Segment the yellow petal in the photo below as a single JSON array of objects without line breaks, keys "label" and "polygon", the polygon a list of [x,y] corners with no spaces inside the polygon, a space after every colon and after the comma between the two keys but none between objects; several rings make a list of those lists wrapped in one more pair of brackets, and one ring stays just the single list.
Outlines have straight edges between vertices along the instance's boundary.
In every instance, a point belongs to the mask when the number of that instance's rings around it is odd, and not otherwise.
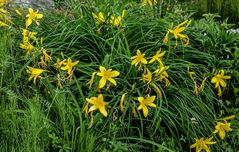
[{"label": "yellow petal", "polygon": [[148,108],[145,106],[143,106],[143,113],[144,117],[147,117],[148,115]]},{"label": "yellow petal", "polygon": [[221,129],[219,131],[219,137],[223,140],[225,137],[225,131]]},{"label": "yellow petal", "polygon": [[111,77],[116,77],[121,74],[119,73],[121,72],[116,71],[113,71],[110,73]]},{"label": "yellow petal", "polygon": [[103,76],[99,82],[99,88],[103,88],[104,87],[106,83],[106,80]]},{"label": "yellow petal", "polygon": [[99,106],[99,110],[106,118],[108,115],[108,114],[104,106],[100,107]]},{"label": "yellow petal", "polygon": [[32,22],[32,19],[30,18],[29,17],[26,21],[26,27],[30,26]]},{"label": "yellow petal", "polygon": [[146,105],[152,107],[156,108],[156,104],[152,103],[148,103],[150,104],[148,104]]},{"label": "yellow petal", "polygon": [[108,78],[108,80],[116,86],[117,85],[116,81],[112,78]]},{"label": "yellow petal", "polygon": [[94,104],[93,107],[92,105],[88,111],[88,113],[92,111],[96,110],[96,108]]}]

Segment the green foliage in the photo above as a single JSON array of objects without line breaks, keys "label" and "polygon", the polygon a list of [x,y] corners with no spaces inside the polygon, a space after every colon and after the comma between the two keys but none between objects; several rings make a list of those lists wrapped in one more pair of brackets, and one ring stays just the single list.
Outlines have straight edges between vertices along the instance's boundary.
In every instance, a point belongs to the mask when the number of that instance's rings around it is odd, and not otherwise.
[{"label": "green foliage", "polygon": [[[22,9],[23,16],[18,16],[13,13],[12,21],[17,24],[12,28],[1,30],[0,44],[1,48],[0,57],[1,77],[0,92],[1,98],[0,111],[0,138],[0,151],[59,151],[63,152],[74,151],[117,151],[121,152],[128,151],[189,151],[190,145],[194,143],[196,138],[213,136],[212,134],[217,118],[234,114],[236,118],[230,122],[234,131],[228,133],[227,141],[222,141],[214,135],[218,144],[211,146],[212,150],[219,151],[222,147],[226,150],[235,149],[239,140],[238,135],[238,104],[238,79],[239,35],[225,31],[231,26],[226,21],[222,23],[215,21],[211,14],[206,15],[205,19],[193,20],[192,24],[184,31],[190,38],[190,44],[187,48],[183,46],[183,42],[179,38],[177,48],[174,38],[170,38],[169,43],[164,45],[163,40],[169,28],[173,28],[191,16],[191,14],[185,12],[179,7],[175,7],[169,12],[161,10],[162,4],[143,7],[140,3],[124,1],[117,3],[113,1],[83,1],[67,0],[59,9],[49,12],[44,12],[44,18],[38,27],[31,26],[29,30],[38,32],[38,39],[33,42],[37,49],[44,47],[47,51],[52,50],[52,60],[45,67],[48,71],[38,78],[36,85],[28,81],[26,70],[27,66],[38,67],[43,67],[39,61],[40,53],[27,56],[23,50],[19,48],[22,38],[20,27],[24,27],[25,22],[24,17],[27,11]],[[141,50],[149,60],[160,48],[167,52],[163,60],[164,64],[171,67],[167,70],[171,84],[168,88],[161,82],[156,82],[156,86],[162,91],[162,97],[159,96],[157,90],[141,80],[143,72],[131,64],[131,57],[135,55],[137,48]],[[103,66],[120,72],[120,76],[116,78],[117,86],[112,85],[107,89],[98,90],[99,76],[95,78],[92,88],[90,90],[87,84],[93,72],[99,71],[99,66]],[[222,98],[217,97],[214,88],[210,82],[215,70],[224,69],[232,77],[225,90]],[[87,104],[86,98],[97,97],[99,93],[104,95],[104,100],[108,102],[107,109],[109,116],[105,118],[98,110],[91,114],[85,114],[84,108]],[[119,17],[126,8],[126,13],[122,20],[122,25],[116,27],[107,23],[100,25],[96,24],[92,14],[101,12]],[[149,115],[146,119],[138,109],[139,103],[136,97],[148,95],[157,95],[156,102],[157,108],[149,108]],[[74,61],[81,61],[74,68],[72,77],[67,78],[67,73],[54,67],[57,58],[65,59],[70,58]],[[195,84],[198,88],[207,75],[209,77],[205,84],[205,89],[196,96],[194,92]],[[121,111],[120,102],[123,93],[127,93],[124,102],[124,111]],[[187,68],[195,72],[195,78],[190,78]],[[57,73],[63,78],[60,84],[64,87],[59,87]],[[148,66],[153,70],[158,66],[154,63]],[[44,38],[43,44],[40,44],[40,36]]]}]

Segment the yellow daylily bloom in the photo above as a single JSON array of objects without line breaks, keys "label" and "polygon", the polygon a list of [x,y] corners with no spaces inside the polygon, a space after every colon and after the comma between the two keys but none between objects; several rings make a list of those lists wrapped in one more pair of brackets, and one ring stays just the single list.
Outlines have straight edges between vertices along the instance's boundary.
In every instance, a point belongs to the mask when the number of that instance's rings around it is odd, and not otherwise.
[{"label": "yellow daylily bloom", "polygon": [[[176,43],[175,48],[177,45],[177,39],[179,38],[183,40],[186,40],[186,43],[184,45],[185,47],[188,46],[189,42],[189,37],[187,35],[183,34],[180,33],[182,32],[190,25],[191,21],[192,20],[188,21],[190,20],[185,20],[185,21],[181,23],[177,26],[176,27],[173,31],[173,29],[168,29],[168,31],[164,39],[164,43],[168,43],[169,37],[170,32],[172,35],[173,33],[175,40],[176,38]],[[187,24],[186,25],[186,26],[183,25]],[[185,27],[182,27],[183,26]]]},{"label": "yellow daylily bloom", "polygon": [[114,84],[116,86],[117,84],[115,80],[113,78],[118,76],[119,74],[120,76],[120,72],[116,71],[112,71],[112,69],[108,69],[108,71],[105,67],[101,66],[99,67],[100,71],[101,72],[97,72],[97,75],[102,77],[99,83],[99,88],[103,88],[106,84],[107,80]]},{"label": "yellow daylily bloom", "polygon": [[108,103],[104,101],[103,96],[102,94],[99,94],[98,97],[91,97],[90,99],[86,98],[87,102],[91,103],[92,104],[94,105],[90,107],[88,111],[89,112],[93,111],[98,109],[106,118],[108,115],[108,114],[105,107]]},{"label": "yellow daylily bloom", "polygon": [[222,94],[221,86],[222,87],[226,87],[226,82],[225,81],[226,79],[230,79],[232,77],[228,76],[225,76],[224,74],[224,70],[221,70],[217,73],[219,74],[217,74],[211,79],[211,83],[215,83],[215,88],[218,89],[218,96],[221,96]]},{"label": "yellow daylily bloom", "polygon": [[29,81],[33,80],[31,79],[34,78],[33,81],[35,85],[36,83],[36,79],[45,71],[47,70],[36,68],[35,68],[27,66],[28,69],[26,71],[29,75],[30,73]]},{"label": "yellow daylily bloom", "polygon": [[35,22],[39,27],[39,24],[38,19],[39,19],[43,18],[43,14],[38,13],[39,11],[38,10],[34,12],[35,11],[31,8],[28,9],[29,12],[30,13],[25,16],[29,19],[26,20],[26,27],[30,26],[34,20]]},{"label": "yellow daylily bloom", "polygon": [[144,7],[147,3],[148,4],[151,6],[155,5],[156,3],[157,5],[157,0],[143,0],[142,4]]},{"label": "yellow daylily bloom", "polygon": [[221,122],[217,122],[217,125],[215,127],[215,131],[212,133],[218,133],[220,138],[223,140],[225,138],[226,132],[232,131],[231,127],[230,129],[231,123],[227,123],[227,121],[224,122],[226,123]]},{"label": "yellow daylily bloom", "polygon": [[204,138],[196,139],[196,143],[195,143],[190,146],[190,148],[196,148],[196,152],[201,152],[203,150],[207,151],[205,152],[210,152],[210,145],[217,143],[214,141],[210,141],[214,138],[212,137],[209,138],[206,138],[204,141]]},{"label": "yellow daylily bloom", "polygon": [[150,69],[147,69],[147,73],[143,74],[142,77],[144,84],[145,82],[150,83],[152,80],[152,73],[148,70]]},{"label": "yellow daylily bloom", "polygon": [[215,88],[220,87],[218,86],[225,87],[226,87],[226,82],[225,81],[226,79],[230,79],[232,77],[228,76],[224,76],[224,70],[221,70],[217,73],[219,74],[217,74],[212,78],[211,83],[215,83]]},{"label": "yellow daylily bloom", "polygon": [[164,66],[163,64],[159,66],[154,72],[154,73],[156,77],[156,79],[154,80],[159,81],[163,81],[164,79],[165,83],[165,87],[167,87],[171,84],[168,78],[169,76],[166,70],[170,69],[169,68],[169,66]]},{"label": "yellow daylily bloom", "polygon": [[0,21],[0,27],[7,27],[9,25],[5,23],[3,23],[5,22]]},{"label": "yellow daylily bloom", "polygon": [[54,65],[57,69],[61,68],[63,64],[64,62],[65,64],[66,60],[61,61],[58,57],[57,60],[57,61]]},{"label": "yellow daylily bloom", "polygon": [[149,94],[146,98],[142,97],[138,97],[137,100],[139,101],[140,105],[138,108],[138,110],[141,110],[142,108],[144,117],[147,117],[148,115],[148,107],[146,106],[153,107],[155,108],[156,106],[157,105],[153,103],[156,97],[157,96],[151,96],[150,98]]},{"label": "yellow daylily bloom", "polygon": [[138,48],[137,53],[137,55],[132,57],[131,56],[132,62],[131,64],[137,66],[139,64],[140,64],[140,68],[142,63],[144,64],[147,64],[147,61],[144,57],[145,54],[141,54],[140,50]]},{"label": "yellow daylily bloom", "polygon": [[169,66],[164,66],[163,64],[159,66],[154,72],[157,76],[162,75],[166,76],[167,77],[168,77],[168,73],[165,71],[169,69]]},{"label": "yellow daylily bloom", "polygon": [[157,52],[152,58],[149,62],[149,64],[153,63],[156,59],[160,64],[163,64],[162,59],[163,56],[165,55],[166,51],[161,52],[161,49],[157,51]]},{"label": "yellow daylily bloom", "polygon": [[31,42],[22,42],[24,43],[20,43],[20,48],[28,52],[27,53],[27,54],[31,54],[29,53],[31,52],[36,48],[31,44],[29,43]]},{"label": "yellow daylily bloom", "polygon": [[1,7],[7,3],[9,1],[7,0],[0,0],[0,7]]},{"label": "yellow daylily bloom", "polygon": [[70,75],[72,72],[73,66],[74,66],[80,62],[78,61],[72,62],[71,58],[68,58],[67,62],[63,62],[62,64],[66,66],[64,67],[59,68],[62,70],[67,70],[67,73]]},{"label": "yellow daylily bloom", "polygon": [[37,32],[31,32],[26,29],[22,29],[23,41],[25,42],[29,42],[30,39],[36,39]]},{"label": "yellow daylily bloom", "polygon": [[9,12],[4,9],[5,8],[0,8],[0,18],[5,18],[7,13]]},{"label": "yellow daylily bloom", "polygon": [[103,13],[101,12],[99,12],[98,15],[94,13],[92,13],[93,17],[95,20],[96,24],[102,24],[106,23],[106,20]]},{"label": "yellow daylily bloom", "polygon": [[40,50],[43,54],[43,56],[41,56],[41,59],[42,63],[46,65],[46,63],[52,60],[52,56],[47,54],[46,50],[43,48]]}]

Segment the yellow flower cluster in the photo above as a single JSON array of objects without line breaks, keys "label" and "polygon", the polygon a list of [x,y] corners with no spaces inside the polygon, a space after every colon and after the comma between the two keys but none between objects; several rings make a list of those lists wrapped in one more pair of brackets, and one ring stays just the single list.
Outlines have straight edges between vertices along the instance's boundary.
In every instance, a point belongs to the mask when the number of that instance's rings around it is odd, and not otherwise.
[{"label": "yellow flower cluster", "polygon": [[[25,28],[21,28],[22,41],[19,46],[21,49],[25,51],[27,56],[30,56],[28,55],[35,57],[34,62],[37,62],[38,65],[40,65],[40,68],[36,68],[28,66],[26,71],[29,75],[29,80],[30,82],[33,78],[33,83],[36,84],[36,80],[41,77],[40,75],[45,72],[49,72],[50,71],[46,69],[49,65],[49,63],[53,60],[52,55],[52,50],[50,55],[47,51],[43,46],[43,38],[37,38],[37,32],[28,30],[34,21],[38,27],[40,25],[39,21],[42,17],[43,19],[43,14],[40,14],[38,10],[34,11],[32,8],[28,8],[28,13],[26,16],[25,24]],[[54,65],[55,69],[59,69],[63,71],[67,71],[68,77],[70,79],[73,73],[73,68],[77,63],[78,65],[79,61],[72,62],[71,58],[60,60],[59,57]],[[58,86],[62,87],[60,74],[57,74],[58,84]],[[22,17],[22,13],[16,9],[16,13]],[[64,58],[64,55],[61,56]]]},{"label": "yellow flower cluster", "polygon": [[[148,68],[145,67],[145,69],[142,75],[142,79],[144,83],[149,84],[155,89],[158,95],[158,96],[162,97],[162,95],[161,91],[157,85],[154,83],[157,81],[161,81],[165,80],[166,84],[166,87],[170,85],[170,81],[168,79],[168,74],[166,70],[170,67],[164,65],[163,61],[163,57],[165,53],[165,51],[162,52],[160,48],[153,57],[151,57],[149,63],[147,60],[144,56],[140,51],[141,50],[137,50],[137,55],[132,57],[132,65],[138,66],[138,64],[141,69],[143,63],[144,64],[150,64],[152,65]],[[120,75],[120,72],[116,71],[114,71],[111,69],[106,69],[105,67],[101,66],[99,68],[99,72],[93,72],[90,81],[88,82],[89,86],[90,89],[95,81],[95,79],[96,75],[101,77],[101,78],[98,83],[98,89],[102,89],[105,85],[106,86],[108,80],[110,82],[107,88],[108,90],[111,83],[115,85],[116,87],[117,83],[114,78]],[[95,110],[99,109],[100,112],[105,116],[109,115],[108,114],[105,107],[107,104],[104,102],[102,93],[97,97],[91,97],[90,99],[86,98],[87,102],[88,102],[85,107],[84,110],[86,114]],[[148,107],[156,107],[156,104],[154,102],[156,98],[156,96],[150,96],[149,94],[145,97],[141,96],[136,98],[139,103],[139,105],[138,110],[142,110],[143,112],[144,117],[147,117],[149,112]],[[124,93],[120,101],[120,107],[122,112],[124,112],[124,101],[126,93]],[[88,108],[88,103],[93,104],[93,105],[89,110]],[[155,68],[155,70],[152,74],[149,68],[151,69]],[[133,108],[133,113],[135,113],[135,105]],[[156,63],[157,64],[153,64],[151,63]]]},{"label": "yellow flower cluster", "polygon": [[[120,27],[121,25],[122,27],[122,20],[125,15],[125,12],[127,11],[123,10],[122,13],[123,14],[118,16],[112,15],[109,14],[109,12],[106,16],[103,12],[99,12],[98,14],[96,13],[92,13],[94,19],[96,24],[99,25],[104,25],[111,26],[111,25],[116,28]],[[109,28],[108,26],[107,30]]]},{"label": "yellow flower cluster", "polygon": [[8,14],[9,14],[4,8],[5,4],[9,1],[7,0],[0,0],[0,27],[8,27],[9,25],[7,24],[12,23],[10,19],[9,18]]},{"label": "yellow flower cluster", "polygon": [[[232,131],[231,127],[230,129],[231,124],[227,122],[227,120],[232,119],[236,116],[234,115],[224,118],[219,119],[224,121],[225,122],[217,121],[216,124],[215,129],[213,133],[218,133],[220,138],[223,140],[225,138],[226,132]],[[196,143],[193,144],[189,147],[192,148],[196,148],[196,152],[201,152],[203,150],[207,151],[205,152],[210,152],[210,145],[212,144],[216,144],[216,142],[214,141],[210,141],[214,138],[212,137],[209,138],[206,138],[204,141],[204,138],[196,139],[195,138],[196,142]]]},{"label": "yellow flower cluster", "polygon": [[169,68],[169,66],[165,66],[163,62],[163,56],[165,55],[166,51],[163,51],[162,53],[161,48],[160,51],[159,49],[153,57],[152,56],[149,62],[147,60],[144,56],[146,55],[144,54],[142,54],[140,50],[137,50],[137,54],[135,56],[131,57],[132,61],[132,63],[130,64],[137,66],[139,65],[139,70],[141,70],[143,63],[144,65],[149,64],[151,64],[157,61],[156,66],[157,64],[156,69],[155,66],[150,65],[150,68],[155,69],[154,72],[153,73],[149,70],[150,69],[145,67],[144,73],[142,75],[142,79],[145,83],[152,84],[153,84],[153,81],[165,81],[165,85],[166,87],[170,85],[170,81],[168,79],[168,74],[166,70],[170,69]]},{"label": "yellow flower cluster", "polygon": [[[224,73],[225,73],[223,69],[221,70],[215,74],[214,75],[211,80],[211,83],[214,84],[215,84],[215,90],[216,88],[218,92],[217,96],[218,95],[219,97],[222,96],[222,88],[225,88],[226,86],[226,80],[232,78],[229,76],[224,75]],[[203,91],[205,87],[206,80],[207,80],[209,76],[206,76],[203,80],[199,88],[200,89],[198,89],[197,85],[196,80],[196,73],[194,71],[190,71],[188,66],[188,70],[187,71],[189,76],[193,82],[194,84],[194,94],[197,95],[198,95],[198,90],[201,92],[203,92]]]},{"label": "yellow flower cluster", "polygon": [[[166,70],[170,69],[169,68],[169,66],[165,66],[163,62],[163,56],[164,56],[166,52],[159,49],[156,53],[155,55],[150,58],[149,63],[145,57],[145,54],[142,54],[140,50],[137,50],[137,52],[135,56],[131,57],[132,60],[131,64],[135,66],[139,66],[139,70],[141,70],[143,65],[144,65],[144,73],[143,71],[142,78],[143,82],[153,87],[153,89],[155,89],[159,97],[162,97],[162,93],[158,86],[157,86],[155,82],[158,81],[162,82],[164,79],[165,83],[165,87],[168,87],[170,84],[168,77],[169,76]],[[141,110],[142,108],[144,116],[147,117],[148,115],[148,111],[147,106],[153,107],[157,107],[156,106],[153,102],[155,100],[155,96],[151,96],[151,97],[148,95],[145,100],[143,97],[139,97],[138,100],[140,104],[140,105],[137,110]],[[151,72],[150,69],[154,69],[154,72]],[[156,61],[156,65],[151,63],[155,63]],[[148,65],[148,69],[147,67],[146,65]]]}]

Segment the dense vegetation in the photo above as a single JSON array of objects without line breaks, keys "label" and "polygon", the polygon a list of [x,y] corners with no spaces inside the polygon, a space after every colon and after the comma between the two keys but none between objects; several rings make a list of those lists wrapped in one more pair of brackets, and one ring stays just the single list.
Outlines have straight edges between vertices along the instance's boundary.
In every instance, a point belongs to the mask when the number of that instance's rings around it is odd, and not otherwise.
[{"label": "dense vegetation", "polygon": [[227,31],[234,25],[216,20],[217,14],[204,14],[202,19],[193,19],[191,12],[187,12],[181,5],[170,5],[147,1],[143,2],[121,1],[68,0],[60,1],[58,9],[46,11],[16,6],[6,7],[4,0],[0,4],[0,35],[0,55],[0,66],[1,70],[0,83],[0,95],[1,99],[0,108],[0,151],[80,151],[84,152],[101,151],[107,152],[112,151],[200,151],[222,151],[235,152],[239,150],[239,59],[239,34]]}]

